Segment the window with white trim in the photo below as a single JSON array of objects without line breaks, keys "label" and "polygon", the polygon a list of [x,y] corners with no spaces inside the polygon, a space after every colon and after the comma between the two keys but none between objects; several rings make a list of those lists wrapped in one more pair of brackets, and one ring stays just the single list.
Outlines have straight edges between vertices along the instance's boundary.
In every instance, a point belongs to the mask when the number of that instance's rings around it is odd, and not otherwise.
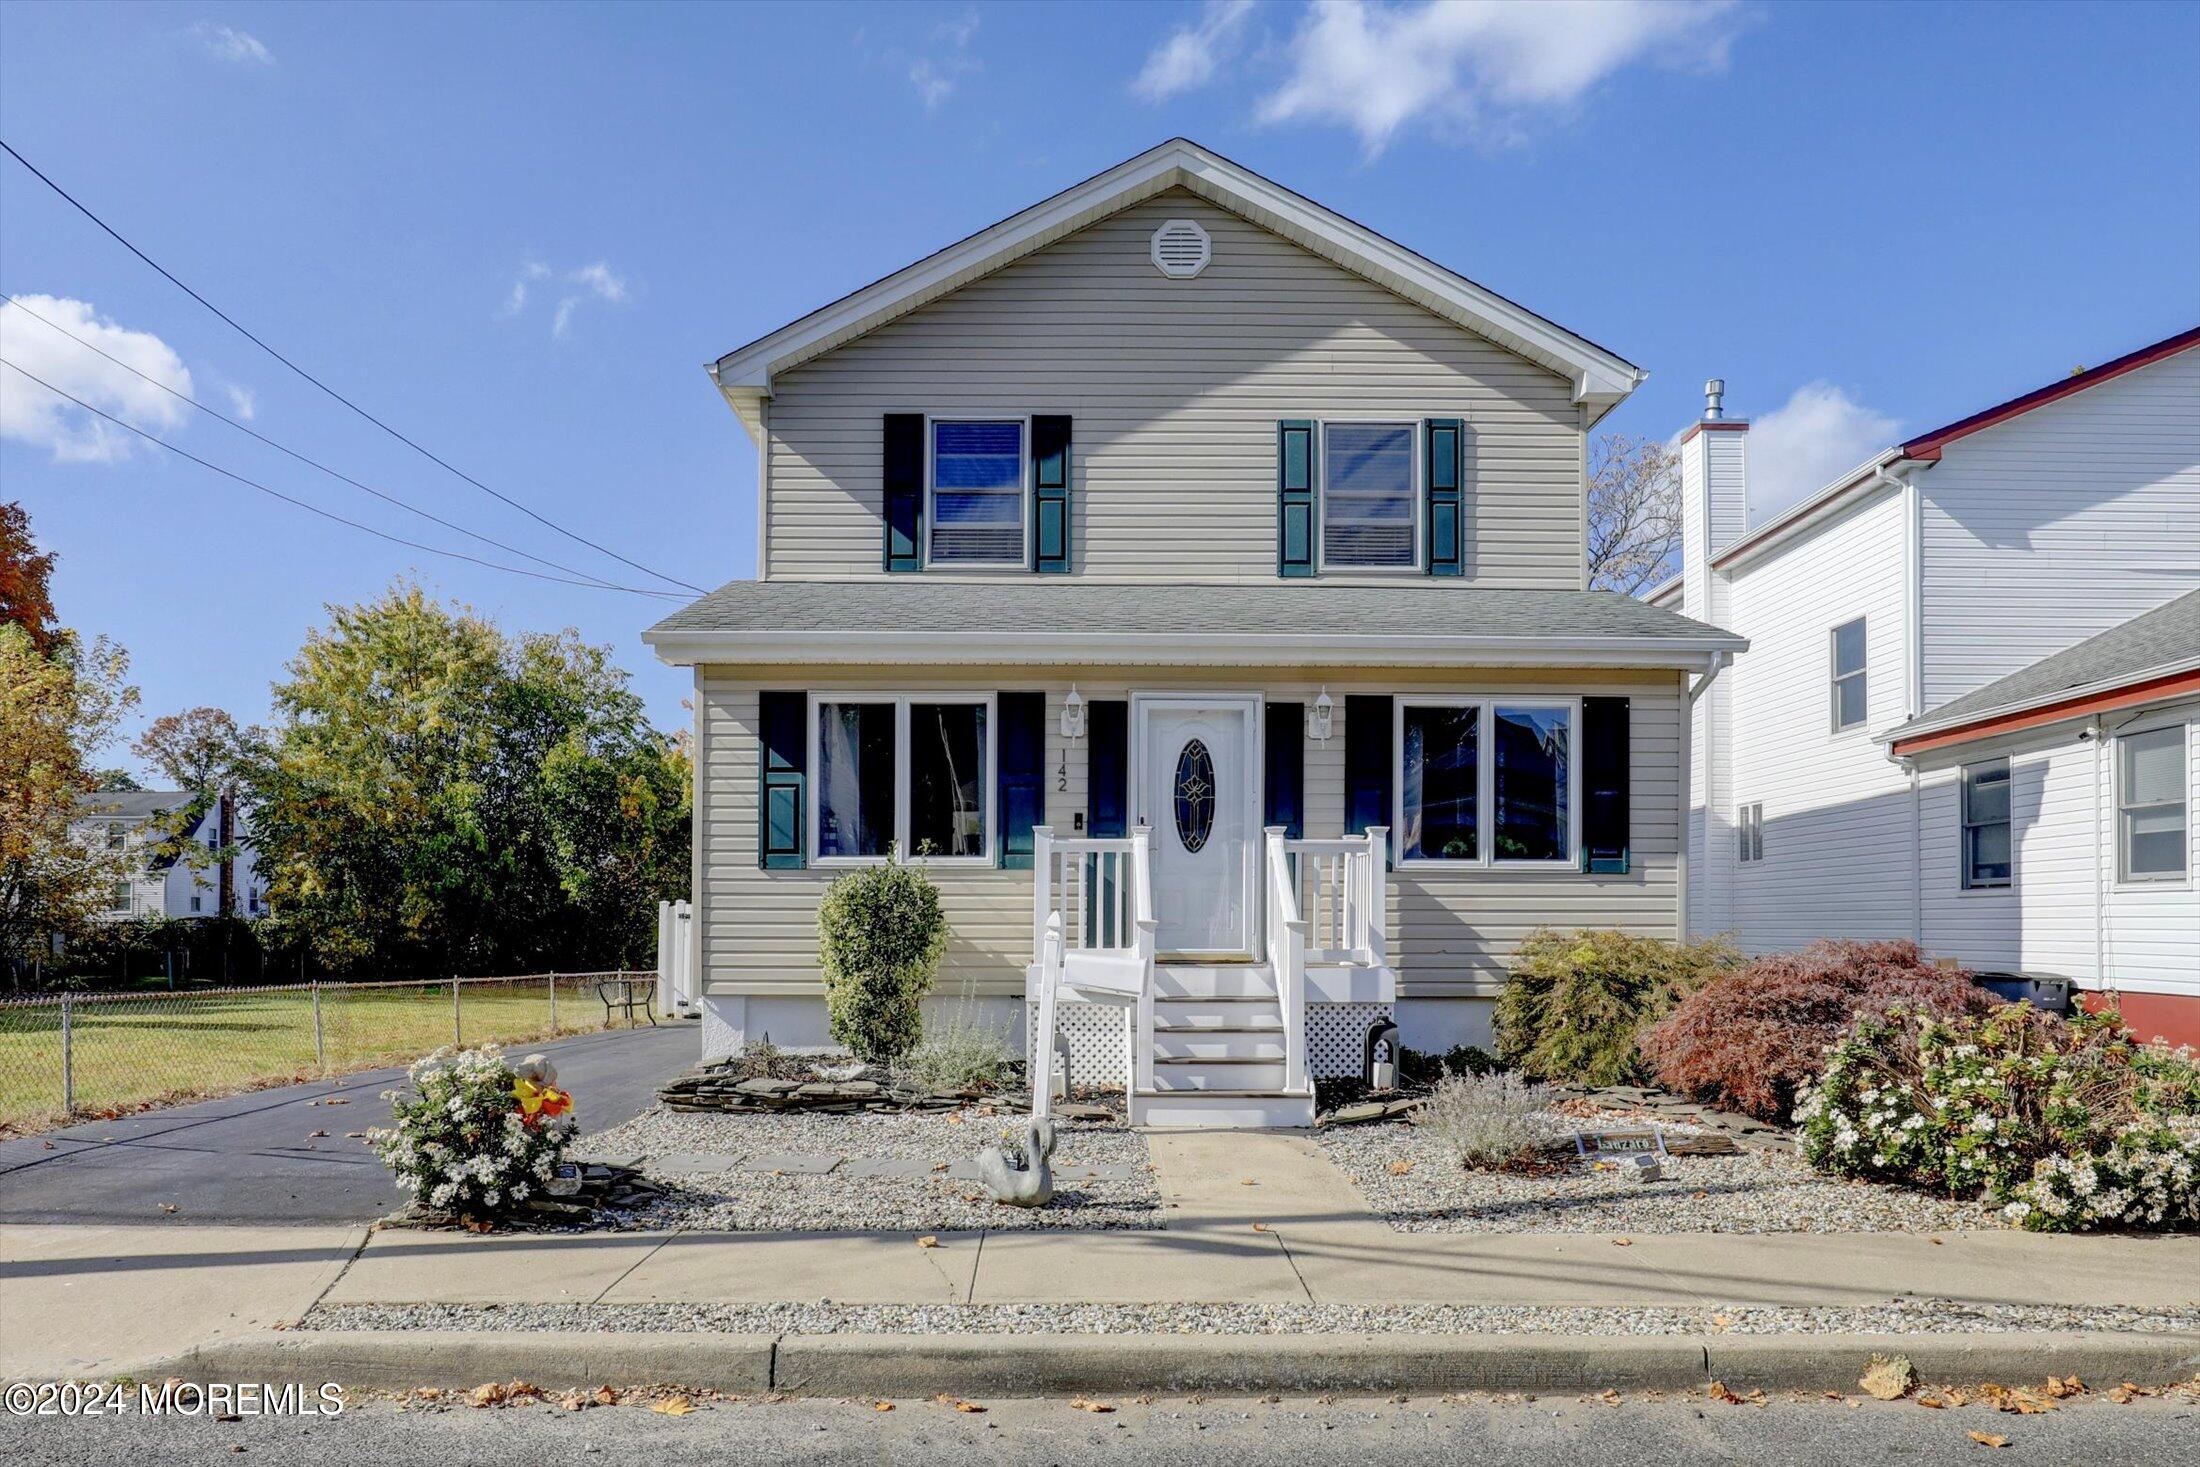
[{"label": "window with white trim", "polygon": [[1962,886],[1968,890],[2007,888],[2012,881],[2011,763],[2006,757],[1963,766],[1960,772],[1962,843]]},{"label": "window with white trim", "polygon": [[1839,732],[1863,725],[1867,717],[1867,677],[1866,619],[1861,617],[1834,628],[1831,634],[1831,720],[1833,732]]},{"label": "window with white trim", "polygon": [[990,861],[992,852],[995,765],[990,730],[993,699],[983,694],[855,695],[820,695],[812,701],[812,743],[816,757],[815,795],[811,803],[811,846],[820,864],[849,864],[881,860],[896,848],[915,861]]},{"label": "window with white trim", "polygon": [[1736,829],[1738,845],[1737,856],[1740,863],[1748,864],[1761,862],[1763,858],[1763,806],[1761,800],[1739,806]]},{"label": "window with white trim", "polygon": [[1395,751],[1397,849],[1400,861],[1488,865],[1571,865],[1579,845],[1580,768],[1576,752],[1577,701],[1399,699]]},{"label": "window with white trim", "polygon": [[2130,883],[2183,881],[2187,877],[2189,854],[2186,733],[2181,725],[2166,727],[2117,737],[2117,844],[2119,880]]},{"label": "window with white trim", "polygon": [[928,473],[930,504],[926,520],[929,564],[948,567],[1025,569],[1028,559],[1026,521],[1027,431],[1023,420],[935,420],[929,422]]},{"label": "window with white trim", "polygon": [[1413,569],[1418,563],[1417,424],[1411,421],[1323,423],[1320,485],[1323,565],[1337,568]]}]

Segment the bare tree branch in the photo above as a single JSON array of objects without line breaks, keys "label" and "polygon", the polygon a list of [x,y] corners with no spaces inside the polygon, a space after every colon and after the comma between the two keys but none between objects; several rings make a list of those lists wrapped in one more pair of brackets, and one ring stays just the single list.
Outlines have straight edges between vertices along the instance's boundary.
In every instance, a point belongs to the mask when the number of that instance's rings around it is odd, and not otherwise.
[{"label": "bare tree branch", "polygon": [[1678,455],[1660,441],[1608,434],[1592,445],[1589,478],[1588,570],[1590,587],[1638,595],[1664,580],[1674,569],[1681,531]]}]

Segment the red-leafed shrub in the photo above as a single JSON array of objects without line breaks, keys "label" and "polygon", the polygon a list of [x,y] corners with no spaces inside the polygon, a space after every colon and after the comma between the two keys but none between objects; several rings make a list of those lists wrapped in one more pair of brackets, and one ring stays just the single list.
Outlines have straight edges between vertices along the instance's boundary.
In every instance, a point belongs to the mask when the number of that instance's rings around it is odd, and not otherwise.
[{"label": "red-leafed shrub", "polygon": [[1964,970],[1933,967],[1913,942],[1827,939],[1797,953],[1765,956],[1708,982],[1642,1035],[1639,1049],[1663,1086],[1708,1103],[1777,1123],[1785,1120],[1798,1090],[1823,1074],[1828,1047],[1847,1035],[1861,1016],[1883,1016],[1892,1008],[1944,1017],[1987,1011],[1997,1000]]}]

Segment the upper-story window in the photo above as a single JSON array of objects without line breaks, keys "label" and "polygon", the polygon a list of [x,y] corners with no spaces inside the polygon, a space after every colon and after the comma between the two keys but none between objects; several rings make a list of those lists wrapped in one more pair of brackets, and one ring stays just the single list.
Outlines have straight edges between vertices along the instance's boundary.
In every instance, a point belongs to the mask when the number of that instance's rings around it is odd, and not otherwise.
[{"label": "upper-story window", "polygon": [[107,850],[116,851],[123,849],[126,843],[126,827],[120,822],[108,822],[105,831],[105,842]]},{"label": "upper-story window", "polygon": [[1831,723],[1833,731],[1838,732],[1864,725],[1867,715],[1866,648],[1866,620],[1858,618],[1835,628],[1831,635]]},{"label": "upper-story window", "polygon": [[1417,565],[1416,423],[1409,421],[1387,422],[1326,422],[1322,430],[1321,518],[1323,563],[1328,567],[1414,569]]},{"label": "upper-story window", "polygon": [[1026,520],[1026,423],[1021,420],[934,420],[930,422],[929,466],[928,563],[943,567],[1024,569],[1028,563]]},{"label": "upper-story window", "polygon": [[1961,784],[1963,847],[1962,885],[1966,889],[1992,889],[2010,887],[2012,874],[2011,763],[2006,757],[1961,767]]},{"label": "upper-story window", "polygon": [[2126,882],[2182,882],[2187,876],[2189,841],[2185,730],[2180,724],[2139,733],[2125,734],[2117,739],[2117,836],[2119,880]]}]

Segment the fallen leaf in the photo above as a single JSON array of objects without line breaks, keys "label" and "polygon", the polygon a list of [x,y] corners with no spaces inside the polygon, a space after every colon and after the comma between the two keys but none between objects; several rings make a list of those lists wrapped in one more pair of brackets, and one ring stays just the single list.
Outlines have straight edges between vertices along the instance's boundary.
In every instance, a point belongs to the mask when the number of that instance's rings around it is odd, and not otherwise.
[{"label": "fallen leaf", "polygon": [[917,1245],[921,1248],[936,1248],[940,1246],[938,1238],[934,1235],[928,1235],[917,1238]]},{"label": "fallen leaf", "polygon": [[1858,1383],[1865,1392],[1878,1400],[1896,1400],[1909,1393],[1916,1386],[1916,1371],[1907,1356],[1872,1354]]},{"label": "fallen leaf", "polygon": [[1264,1223],[1253,1223],[1252,1230],[1258,1233],[1268,1233],[1274,1231],[1271,1227]]},{"label": "fallen leaf", "polygon": [[1622,1403],[1622,1398],[1616,1390],[1611,1388],[1607,1388],[1598,1395],[1597,1399],[1608,1406],[1617,1407]]},{"label": "fallen leaf", "polygon": [[1632,1238],[1620,1237],[1611,1240],[1614,1246],[1627,1247],[1632,1245]]},{"label": "fallen leaf", "polygon": [[988,1408],[982,1404],[968,1400],[956,1400],[954,1409],[961,1414],[985,1414]]},{"label": "fallen leaf", "polygon": [[1968,1433],[1971,1440],[1985,1447],[1999,1449],[2008,1446],[2008,1438],[2004,1436],[1986,1433],[1974,1430]]},{"label": "fallen leaf", "polygon": [[692,1413],[696,1409],[690,1398],[685,1395],[676,1395],[651,1403],[649,1409],[656,1413],[677,1417]]},{"label": "fallen leaf", "polygon": [[1914,1398],[1916,1404],[1921,1407],[1938,1410],[1943,1409],[1946,1404],[1940,1397],[1934,1395],[1920,1394]]},{"label": "fallen leaf", "polygon": [[480,1385],[471,1394],[468,1403],[477,1409],[484,1409],[501,1403],[506,1398],[506,1389],[502,1384],[493,1382]]},{"label": "fallen leaf", "polygon": [[1708,1192],[1704,1190],[1697,1190],[1691,1194],[1694,1200],[1705,1200],[1708,1196]]},{"label": "fallen leaf", "polygon": [[308,1133],[308,1139],[328,1137],[329,1133],[326,1129],[318,1129]]},{"label": "fallen leaf", "polygon": [[950,1163],[944,1162],[933,1164],[932,1172],[944,1172],[949,1169]]},{"label": "fallen leaf", "polygon": [[1723,1382],[1714,1380],[1705,1387],[1705,1393],[1708,1398],[1731,1404],[1740,1404],[1742,1399],[1726,1387]]},{"label": "fallen leaf", "polygon": [[347,1138],[362,1139],[365,1137],[366,1133],[362,1131],[353,1131],[345,1133]]},{"label": "fallen leaf", "polygon": [[595,1404],[602,1406],[608,1406],[616,1404],[619,1398],[618,1391],[607,1385],[597,1387],[592,1397]]},{"label": "fallen leaf", "polygon": [[895,1403],[885,1400],[873,1401],[872,1409],[876,1412],[892,1412],[895,1408]]},{"label": "fallen leaf", "polygon": [[329,1097],[319,1103],[332,1106],[348,1105],[350,1102],[348,1098],[340,1097]]},{"label": "fallen leaf", "polygon": [[1714,1327],[1723,1330],[1730,1328],[1733,1323],[1731,1316],[1723,1314],[1717,1314],[1712,1317],[1711,1322]]},{"label": "fallen leaf", "polygon": [[2063,1378],[2049,1376],[2043,1392],[2050,1397],[2061,1399],[2086,1393],[2086,1388],[2080,1378],[2073,1374]]},{"label": "fallen leaf", "polygon": [[1835,1390],[1827,1390],[1822,1393],[1825,1399],[1838,1401],[1847,1399],[1843,1392]]},{"label": "fallen leaf", "polygon": [[175,1214],[180,1210],[178,1204],[168,1203],[158,1203],[159,1210],[165,1214]]},{"label": "fallen leaf", "polygon": [[1081,1398],[1074,1398],[1070,1403],[1072,1408],[1094,1414],[1105,1414],[1114,1412],[1116,1408],[1113,1404]]},{"label": "fallen leaf", "polygon": [[1408,1159],[1401,1159],[1389,1163],[1388,1170],[1390,1174],[1400,1176],[1408,1175],[1414,1169],[1414,1162]]}]

